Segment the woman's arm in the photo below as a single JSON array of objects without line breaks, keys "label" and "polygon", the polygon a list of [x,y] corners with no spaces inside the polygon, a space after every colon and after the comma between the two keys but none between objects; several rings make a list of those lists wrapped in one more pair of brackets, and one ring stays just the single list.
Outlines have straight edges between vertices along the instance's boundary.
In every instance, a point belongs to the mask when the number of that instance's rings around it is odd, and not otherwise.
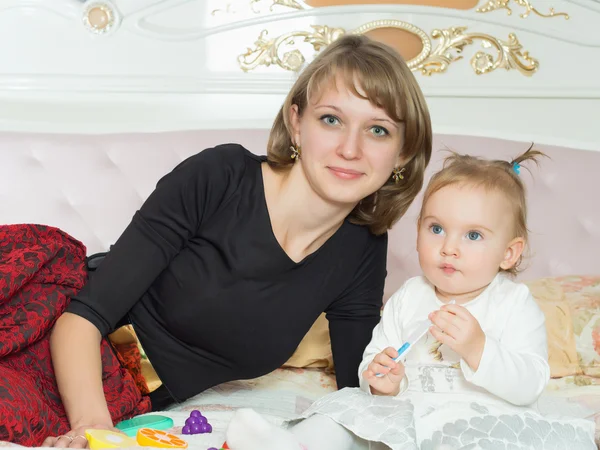
[{"label": "woman's arm", "polygon": [[104,424],[109,428],[113,425],[108,409],[103,390],[100,347],[101,335],[97,328],[86,319],[70,313],[65,313],[57,321],[52,332],[50,342],[52,360],[59,390],[68,419],[72,429],[86,425],[90,426]]},{"label": "woman's arm", "polygon": [[219,203],[226,188],[226,178],[222,173],[225,169],[219,149],[208,149],[186,160],[159,181],[155,189],[133,217],[131,222],[80,292],[72,298],[67,311],[85,318],[95,325],[103,336],[110,334],[178,253],[196,233],[207,210]]},{"label": "woman's arm", "polygon": [[326,311],[329,325],[332,349],[338,388],[359,386],[358,370],[363,357],[364,352],[372,337],[373,330],[380,320],[386,272],[387,246],[387,234],[369,240],[364,256],[359,263],[356,273],[349,273],[348,276],[352,281],[341,296],[333,302]]}]

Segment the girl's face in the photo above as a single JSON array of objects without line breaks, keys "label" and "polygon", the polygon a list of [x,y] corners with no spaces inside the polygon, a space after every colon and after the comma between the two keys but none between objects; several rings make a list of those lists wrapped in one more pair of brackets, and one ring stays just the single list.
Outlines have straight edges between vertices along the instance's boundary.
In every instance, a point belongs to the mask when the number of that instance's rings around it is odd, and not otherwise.
[{"label": "girl's face", "polygon": [[301,117],[295,104],[291,112],[291,122],[294,130],[293,137],[294,143],[302,148],[299,164],[312,190],[329,203],[344,205],[353,207],[361,200],[377,191],[389,180],[395,167],[400,167],[402,162],[400,154],[403,142],[403,125],[394,121],[383,109],[374,106],[369,100],[357,96],[342,83],[339,79],[329,87],[323,90],[320,96],[309,101]]},{"label": "girl's face", "polygon": [[450,185],[441,189],[430,196],[425,206],[419,223],[417,245],[420,264],[425,276],[436,288],[439,297],[444,300],[456,299],[457,303],[463,303],[477,296],[490,284],[501,268],[508,269],[514,265],[523,251],[524,242],[522,238],[514,238],[514,225],[513,210],[507,198],[498,191],[489,191],[481,187],[458,185]]}]

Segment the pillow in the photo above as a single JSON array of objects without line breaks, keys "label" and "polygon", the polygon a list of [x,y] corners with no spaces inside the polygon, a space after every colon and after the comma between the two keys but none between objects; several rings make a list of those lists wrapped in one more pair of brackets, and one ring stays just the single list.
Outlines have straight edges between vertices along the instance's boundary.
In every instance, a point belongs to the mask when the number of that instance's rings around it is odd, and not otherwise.
[{"label": "pillow", "polygon": [[328,322],[324,312],[317,319],[305,336],[294,353],[283,367],[308,368],[320,368],[333,369],[333,360],[329,333]]},{"label": "pillow", "polygon": [[535,300],[545,316],[548,341],[548,352],[550,369],[552,378],[559,378],[572,375],[580,375],[582,372],[578,358],[571,310],[560,283],[551,277],[525,282],[529,288]]},{"label": "pillow", "polygon": [[571,311],[579,365],[584,375],[595,377],[600,377],[600,276],[569,276],[556,278],[562,288]]},{"label": "pillow", "polygon": [[541,279],[526,283],[546,316],[548,335],[549,356],[552,377],[558,377],[573,375],[585,375],[593,377],[600,377],[600,276],[566,276]]}]

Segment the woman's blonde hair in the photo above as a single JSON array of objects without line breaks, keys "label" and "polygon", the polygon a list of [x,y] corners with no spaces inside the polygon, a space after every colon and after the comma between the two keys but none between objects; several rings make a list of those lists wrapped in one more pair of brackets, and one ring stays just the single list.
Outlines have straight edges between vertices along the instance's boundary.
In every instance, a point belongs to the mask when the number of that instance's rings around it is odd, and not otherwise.
[{"label": "woman's blonde hair", "polygon": [[[522,237],[527,245],[528,241],[526,188],[519,174],[522,162],[529,161],[539,165],[539,158],[547,155],[534,149],[532,144],[528,150],[511,161],[497,160],[487,160],[476,156],[462,155],[452,152],[450,156],[445,159],[443,168],[432,176],[425,190],[421,210],[419,216],[419,222],[423,214],[427,202],[432,195],[445,187],[453,185],[460,185],[482,187],[488,191],[496,191],[505,195],[512,207],[514,221],[512,238]],[[517,274],[523,258],[523,253],[513,267],[503,271],[513,275]]]},{"label": "woman's blonde hair", "polygon": [[352,223],[368,226],[371,232],[377,235],[385,233],[406,211],[423,186],[424,172],[430,160],[432,147],[432,135],[430,115],[422,92],[413,74],[401,56],[389,46],[361,35],[346,35],[333,42],[324,50],[302,71],[287,97],[274,122],[269,138],[267,152],[269,165],[276,170],[290,168],[294,161],[291,157],[290,147],[294,144],[290,113],[292,105],[297,105],[299,115],[302,115],[310,99],[322,92],[323,88],[335,83],[336,77],[341,77],[346,87],[357,96],[368,100],[377,107],[381,108],[394,120],[404,125],[404,142],[400,151],[405,164],[402,181],[396,183],[390,178],[381,189],[361,200],[348,217]]}]

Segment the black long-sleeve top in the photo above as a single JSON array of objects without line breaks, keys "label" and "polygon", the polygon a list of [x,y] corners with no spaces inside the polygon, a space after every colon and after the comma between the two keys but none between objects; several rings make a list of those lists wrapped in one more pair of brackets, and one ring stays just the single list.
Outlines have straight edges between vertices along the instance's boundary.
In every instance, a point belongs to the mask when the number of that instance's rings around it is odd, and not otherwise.
[{"label": "black long-sleeve top", "polygon": [[240,145],[227,144],[204,150],[187,159],[161,179],[87,284],[71,301],[67,311],[89,319],[105,337],[125,318],[132,324],[154,368],[175,401],[182,401],[222,382],[261,376],[281,366],[292,354],[317,317],[325,311],[328,318],[338,387],[358,386],[358,368],[364,350],[379,319],[386,273],[387,235],[376,237],[364,227],[345,222],[319,249],[300,262],[292,261],[280,246],[273,233],[266,203],[261,167],[266,158],[254,155]]}]

